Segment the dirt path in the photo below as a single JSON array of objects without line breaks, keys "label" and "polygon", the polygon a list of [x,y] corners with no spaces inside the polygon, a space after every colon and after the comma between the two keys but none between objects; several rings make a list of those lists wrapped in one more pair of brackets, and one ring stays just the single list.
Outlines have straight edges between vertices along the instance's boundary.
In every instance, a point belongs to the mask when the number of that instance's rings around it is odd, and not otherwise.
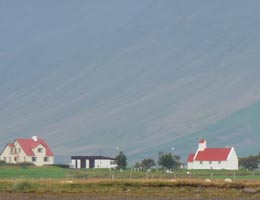
[{"label": "dirt path", "polygon": [[[130,197],[96,197],[88,196],[85,194],[46,194],[26,193],[0,193],[0,200],[14,200],[12,199],[19,200],[205,200],[205,198],[197,197],[183,197],[179,198],[179,197],[174,198],[155,197],[144,197],[140,198]],[[232,198],[219,198],[215,197],[217,198],[207,198],[207,200],[232,200]],[[236,198],[236,200],[258,200],[258,198],[252,198],[243,197],[239,198]]]}]

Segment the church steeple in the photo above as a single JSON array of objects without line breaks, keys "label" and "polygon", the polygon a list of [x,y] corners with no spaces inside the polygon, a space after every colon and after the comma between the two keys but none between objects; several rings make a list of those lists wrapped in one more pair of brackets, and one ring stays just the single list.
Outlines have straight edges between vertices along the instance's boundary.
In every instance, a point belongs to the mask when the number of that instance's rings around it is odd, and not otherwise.
[{"label": "church steeple", "polygon": [[206,149],[207,145],[206,144],[206,140],[205,139],[201,139],[198,144],[198,151],[204,151]]}]

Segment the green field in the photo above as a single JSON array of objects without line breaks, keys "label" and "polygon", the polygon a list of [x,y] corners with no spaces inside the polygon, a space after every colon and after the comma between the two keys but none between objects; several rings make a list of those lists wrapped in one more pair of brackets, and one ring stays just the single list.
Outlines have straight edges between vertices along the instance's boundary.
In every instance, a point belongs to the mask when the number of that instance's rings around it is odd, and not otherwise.
[{"label": "green field", "polygon": [[15,166],[2,166],[0,169],[0,179],[68,179],[77,179],[81,180],[90,179],[209,179],[213,180],[229,178],[233,180],[260,180],[260,171],[253,171],[241,170],[237,171],[219,170],[178,170],[166,173],[168,172],[158,170],[153,170],[148,172],[136,171],[132,169],[128,169],[123,171],[118,170],[100,169],[75,169],[63,168],[55,166],[41,167],[25,166],[27,167]]}]

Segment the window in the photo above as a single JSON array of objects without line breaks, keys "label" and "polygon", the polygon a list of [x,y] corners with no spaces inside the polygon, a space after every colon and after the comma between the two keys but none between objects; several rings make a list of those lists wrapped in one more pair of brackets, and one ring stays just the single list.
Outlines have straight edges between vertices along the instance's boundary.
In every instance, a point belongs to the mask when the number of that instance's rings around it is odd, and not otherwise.
[{"label": "window", "polygon": [[49,157],[44,157],[44,162],[49,162]]},{"label": "window", "polygon": [[200,164],[203,164],[203,161],[200,161]]},{"label": "window", "polygon": [[38,152],[41,153],[43,152],[43,148],[38,148]]},{"label": "window", "polygon": [[212,164],[212,161],[209,161],[209,164]]},{"label": "window", "polygon": [[218,164],[221,164],[221,161],[218,161]]},{"label": "window", "polygon": [[36,162],[37,161],[37,157],[32,157],[32,162]]},{"label": "window", "polygon": [[20,148],[14,148],[13,152],[16,154],[20,153]]},{"label": "window", "polygon": [[13,154],[15,153],[15,148],[11,148],[10,150],[12,155]]},{"label": "window", "polygon": [[117,164],[115,160],[111,160],[110,163],[112,165],[113,165]]}]

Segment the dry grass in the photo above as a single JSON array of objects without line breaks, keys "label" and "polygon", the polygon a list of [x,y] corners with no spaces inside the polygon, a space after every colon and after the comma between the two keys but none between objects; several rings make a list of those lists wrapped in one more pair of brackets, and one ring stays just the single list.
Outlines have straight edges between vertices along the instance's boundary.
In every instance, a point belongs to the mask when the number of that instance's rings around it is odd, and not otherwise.
[{"label": "dry grass", "polygon": [[[185,198],[189,197],[204,198],[218,198],[237,199],[241,198],[248,199],[260,199],[260,181],[235,181],[231,183],[227,183],[222,180],[215,180],[209,183],[204,180],[192,180],[188,179],[174,180],[156,179],[152,180],[142,179],[138,180],[134,179],[124,180],[107,180],[101,179],[79,180],[49,180],[45,179],[39,180],[27,180],[22,179],[18,180],[5,180],[0,181],[0,193],[22,193],[49,194],[67,196],[71,194],[83,194],[89,197],[117,197],[146,198],[154,197],[159,198]],[[252,188],[257,192],[251,193],[244,193],[243,188]]]}]

